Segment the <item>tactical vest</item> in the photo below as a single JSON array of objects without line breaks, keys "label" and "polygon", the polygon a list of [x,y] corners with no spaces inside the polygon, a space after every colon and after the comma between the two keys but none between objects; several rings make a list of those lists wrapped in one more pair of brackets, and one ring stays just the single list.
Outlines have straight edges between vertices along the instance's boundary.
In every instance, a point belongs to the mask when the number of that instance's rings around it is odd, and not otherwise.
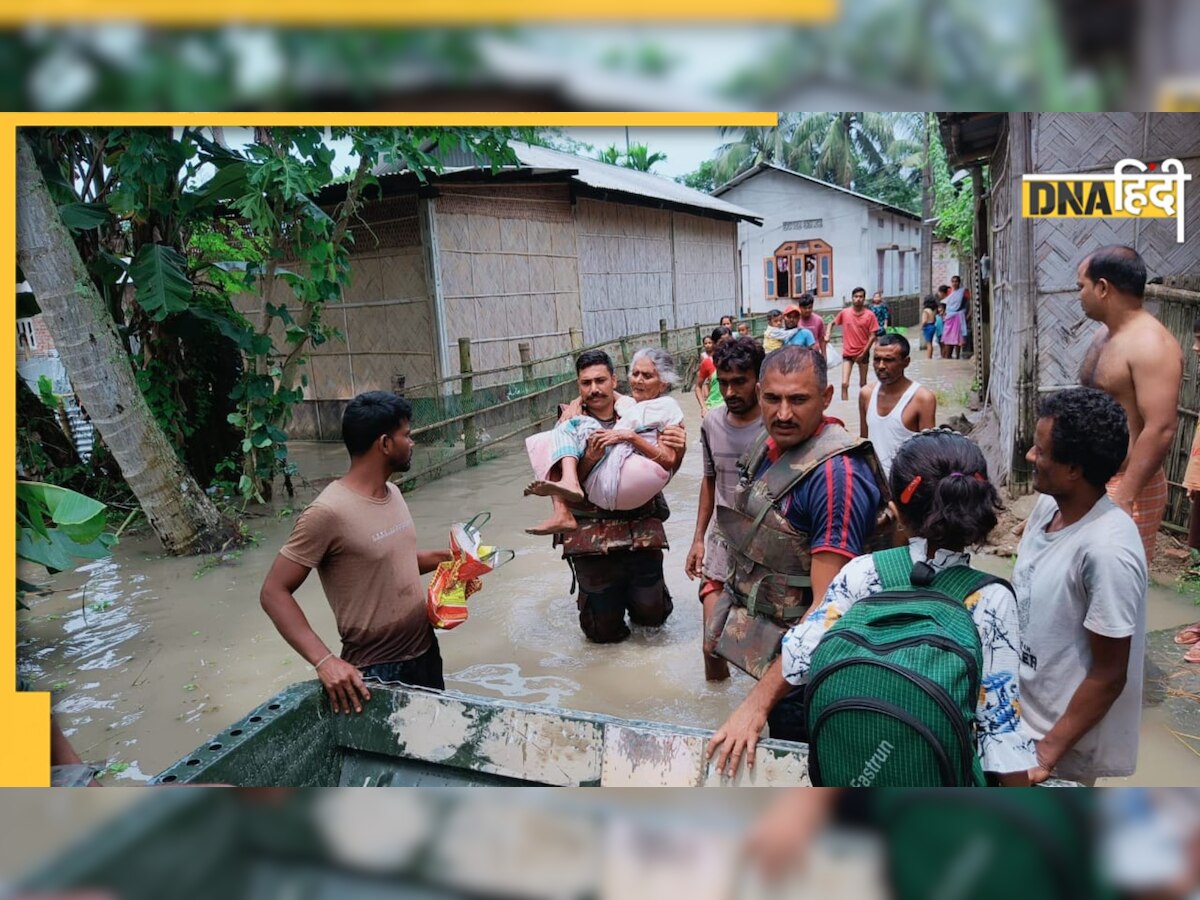
[{"label": "tactical vest", "polygon": [[670,513],[661,494],[637,510],[623,511],[604,510],[589,503],[569,506],[579,525],[575,531],[556,534],[554,540],[556,546],[562,544],[564,558],[587,555],[601,555],[617,550],[667,549],[668,545],[663,522]]},{"label": "tactical vest", "polygon": [[717,653],[756,677],[760,677],[777,654],[784,631],[799,621],[812,602],[810,536],[796,531],[778,506],[799,483],[829,459],[841,454],[861,456],[868,464],[881,495],[876,524],[863,552],[890,547],[893,528],[885,509],[891,494],[869,441],[854,438],[839,425],[827,424],[818,435],[781,454],[759,479],[754,477],[767,457],[767,436],[764,431],[739,462],[740,476],[732,507],[717,506],[717,524],[729,548],[730,569],[725,590],[733,605],[717,644]]},{"label": "tactical vest", "polygon": [[[661,493],[648,503],[634,510],[621,511],[605,510],[586,501],[579,504],[568,504],[579,525],[575,531],[555,534],[552,546],[562,546],[564,558],[605,554],[617,550],[669,549],[663,523],[669,516],[669,509]],[[612,428],[616,421],[615,417],[607,423],[598,419],[607,430]],[[560,405],[560,417],[565,407]]]}]

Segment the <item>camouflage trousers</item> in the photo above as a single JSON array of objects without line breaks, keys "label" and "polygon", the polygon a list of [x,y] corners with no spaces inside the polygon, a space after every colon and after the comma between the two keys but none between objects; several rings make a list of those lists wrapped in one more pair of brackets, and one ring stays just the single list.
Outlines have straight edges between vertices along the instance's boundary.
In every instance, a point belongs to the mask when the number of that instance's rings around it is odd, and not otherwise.
[{"label": "camouflage trousers", "polygon": [[673,610],[673,602],[665,584],[663,572],[663,551],[659,549],[639,549],[635,550],[615,550],[605,554],[568,557],[579,586],[577,602],[580,626],[587,638],[595,643],[617,643],[629,637],[630,630],[626,623],[626,613],[632,624],[651,627],[663,625]]}]

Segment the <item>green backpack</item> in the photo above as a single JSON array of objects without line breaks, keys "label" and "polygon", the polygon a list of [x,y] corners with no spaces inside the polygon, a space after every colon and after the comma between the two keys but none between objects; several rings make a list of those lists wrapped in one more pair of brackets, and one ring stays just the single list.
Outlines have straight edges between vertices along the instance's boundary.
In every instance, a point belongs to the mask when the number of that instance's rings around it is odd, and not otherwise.
[{"label": "green backpack", "polygon": [[805,714],[809,735],[809,773],[813,785],[853,787],[913,787],[985,785],[977,753],[975,718],[981,680],[982,650],[976,626],[963,601],[986,584],[1006,581],[962,565],[939,571],[926,586],[913,585],[914,566],[907,546],[873,553],[883,590],[856,603],[830,628],[814,651],[805,698]]}]

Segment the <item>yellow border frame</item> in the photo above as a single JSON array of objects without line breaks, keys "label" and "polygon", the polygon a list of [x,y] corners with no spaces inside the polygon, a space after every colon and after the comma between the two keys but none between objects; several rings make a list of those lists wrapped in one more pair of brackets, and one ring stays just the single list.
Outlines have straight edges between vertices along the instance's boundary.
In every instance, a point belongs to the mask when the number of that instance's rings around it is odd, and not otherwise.
[{"label": "yellow border frame", "polygon": [[256,0],[221,0],[205,4],[158,4],[142,0],[110,0],[102,5],[85,0],[44,0],[35,11],[16,2],[0,10],[0,24],[11,26],[38,23],[58,25],[105,21],[136,21],[163,26],[224,26],[231,22],[296,26],[326,25],[473,26],[602,22],[617,23],[685,22],[690,25],[708,22],[769,22],[818,24],[832,22],[839,12],[840,0],[745,0],[737,4],[724,4],[708,0],[663,0],[653,5],[635,0],[611,0],[606,4],[565,4],[551,0],[525,0],[520,4],[501,0],[458,0],[457,4],[436,0],[367,0],[354,4],[333,5],[323,0],[293,0],[284,11],[278,4]]},{"label": "yellow border frame", "polygon": [[[6,251],[0,264],[0,283],[16,284],[15,210],[16,188],[15,137],[19,127],[88,126],[104,125],[153,126],[216,125],[229,127],[258,125],[499,126],[656,126],[660,127],[775,126],[778,120],[775,112],[680,113],[676,112],[563,113],[397,113],[393,114],[229,113],[3,113],[0,117],[0,245]],[[49,782],[49,734],[50,694],[42,692],[16,692],[16,606],[0,601],[0,720],[9,739],[0,741],[0,786],[45,787]],[[15,435],[16,315],[0,323],[0,423],[9,435]],[[0,479],[0,539],[9,550],[0,560],[0,580],[15,586],[15,480]],[[0,441],[0,471],[15,472],[15,442]]]}]

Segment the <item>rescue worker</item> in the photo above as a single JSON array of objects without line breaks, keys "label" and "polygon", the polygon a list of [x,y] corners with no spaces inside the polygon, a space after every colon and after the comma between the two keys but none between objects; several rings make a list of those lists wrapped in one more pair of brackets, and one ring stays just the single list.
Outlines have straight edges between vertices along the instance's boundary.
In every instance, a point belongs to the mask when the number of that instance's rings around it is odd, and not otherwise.
[{"label": "rescue worker", "polygon": [[[649,504],[632,511],[605,510],[588,503],[568,505],[578,524],[577,530],[555,534],[555,546],[561,545],[578,587],[577,603],[581,628],[588,639],[598,643],[617,643],[631,635],[625,618],[637,626],[662,626],[674,608],[663,576],[663,551],[669,547],[662,522],[670,515],[665,499],[659,493]],[[611,358],[601,349],[582,352],[576,361],[579,398],[566,406],[561,416],[587,415],[597,419],[606,430],[613,428],[618,418],[615,374]],[[686,434],[682,426],[672,426],[663,430],[660,443],[676,452],[675,469],[681,464],[686,446]],[[580,462],[579,475],[582,480],[605,452],[598,433],[589,441],[588,448]]]},{"label": "rescue worker", "polygon": [[787,346],[767,355],[761,369],[758,390],[764,429],[739,463],[740,478],[731,507],[717,507],[718,525],[730,551],[730,574],[708,625],[706,640],[720,657],[787,694],[767,716],[772,738],[804,742],[802,687],[786,692],[779,655],[783,633],[806,615],[815,598],[822,598],[835,575],[849,560],[865,552],[890,547],[892,529],[886,510],[890,494],[870,442],[850,436],[840,420],[824,415],[833,395],[823,356],[814,348]]}]

